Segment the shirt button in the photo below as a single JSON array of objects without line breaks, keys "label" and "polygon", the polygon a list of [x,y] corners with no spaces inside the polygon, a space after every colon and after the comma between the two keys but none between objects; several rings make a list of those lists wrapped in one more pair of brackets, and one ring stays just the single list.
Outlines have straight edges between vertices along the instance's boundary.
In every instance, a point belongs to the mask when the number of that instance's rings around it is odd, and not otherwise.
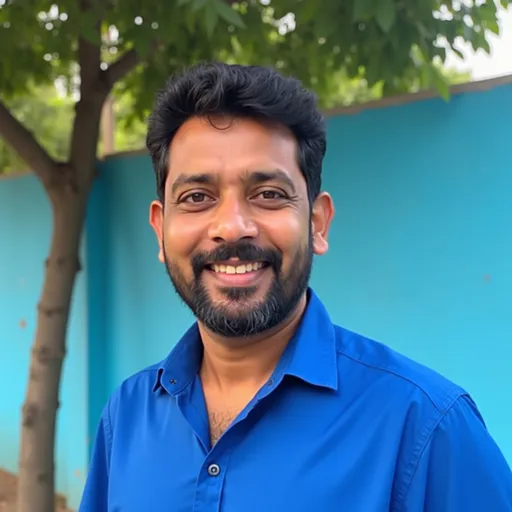
[{"label": "shirt button", "polygon": [[219,465],[215,464],[212,464],[208,466],[208,472],[210,476],[218,476],[220,472],[220,469]]}]

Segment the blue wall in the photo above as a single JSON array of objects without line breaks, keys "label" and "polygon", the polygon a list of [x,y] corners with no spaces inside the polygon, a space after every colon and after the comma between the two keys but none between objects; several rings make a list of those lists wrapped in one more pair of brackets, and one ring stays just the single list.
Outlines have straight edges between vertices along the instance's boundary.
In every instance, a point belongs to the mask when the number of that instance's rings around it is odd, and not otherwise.
[{"label": "blue wall", "polygon": [[[338,323],[384,342],[465,386],[477,400],[492,433],[512,465],[512,347],[511,303],[512,299],[512,150],[512,86],[502,86],[486,92],[458,95],[448,104],[436,99],[329,119],[329,148],[324,171],[324,188],[334,195],[336,210],[328,255],[314,261],[313,285]],[[85,437],[93,437],[100,411],[112,390],[130,374],[165,357],[193,319],[175,294],[162,265],[157,261],[157,243],[148,224],[148,205],[155,195],[154,178],[147,156],[118,156],[105,161],[91,198],[84,247],[85,272],[80,276],[75,295],[63,387],[63,405],[59,420],[58,465],[58,489],[69,495],[72,506],[78,503],[89,446]],[[49,210],[40,187],[33,177],[0,181],[0,380],[0,424],[0,466],[16,469],[19,411],[23,398],[35,311],[49,235]],[[20,319],[27,320],[27,328],[20,328]]]},{"label": "blue wall", "polygon": [[[512,101],[512,86],[505,86],[486,92],[454,97],[449,105],[437,99],[389,109],[366,111],[356,116],[332,118],[329,125],[330,148],[326,162],[325,187],[333,193],[337,210],[329,254],[317,262],[314,282],[335,320],[355,330],[380,340],[411,357],[435,369],[468,389],[478,403],[490,430],[512,465]],[[336,275],[337,287],[332,287],[332,275]]]}]

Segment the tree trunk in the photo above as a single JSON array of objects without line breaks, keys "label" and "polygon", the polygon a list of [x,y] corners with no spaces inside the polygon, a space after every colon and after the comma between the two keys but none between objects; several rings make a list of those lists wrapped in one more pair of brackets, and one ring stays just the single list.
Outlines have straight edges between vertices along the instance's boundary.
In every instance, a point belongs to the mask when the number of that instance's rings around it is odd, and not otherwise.
[{"label": "tree trunk", "polygon": [[80,268],[79,251],[82,228],[84,223],[88,189],[77,190],[67,184],[54,191],[52,200],[53,214],[53,230],[49,256],[47,260],[43,288],[38,306],[37,325],[31,356],[28,385],[22,413],[20,461],[18,489],[18,512],[54,512],[54,451],[56,418],[59,405],[59,388],[62,366],[66,348],[66,333],[75,277]]},{"label": "tree trunk", "polygon": [[[96,172],[96,153],[103,105],[114,85],[139,64],[139,58],[134,49],[125,53],[104,72],[100,67],[100,46],[78,38],[78,61],[80,68],[80,100],[76,103],[68,164],[56,164],[33,137],[0,101],[0,133],[34,170],[44,185],[53,206],[53,233],[38,312],[35,338],[31,355],[28,385],[22,412],[21,439],[17,496],[17,512],[54,512],[55,492],[54,456],[56,421],[59,404],[59,391],[63,360],[66,349],[66,334],[75,278],[80,268],[79,257],[80,240],[85,218],[87,200]],[[82,0],[81,7],[85,13],[90,7],[90,0]],[[100,19],[96,27],[99,35]]]}]

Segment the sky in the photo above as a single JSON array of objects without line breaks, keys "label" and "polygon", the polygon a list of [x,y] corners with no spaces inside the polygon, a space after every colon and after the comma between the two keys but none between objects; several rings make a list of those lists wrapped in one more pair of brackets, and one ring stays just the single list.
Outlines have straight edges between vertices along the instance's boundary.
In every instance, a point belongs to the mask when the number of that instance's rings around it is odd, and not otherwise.
[{"label": "sky", "polygon": [[507,10],[501,9],[500,16],[500,21],[501,33],[499,37],[494,35],[489,37],[491,52],[490,56],[481,50],[475,53],[469,46],[460,46],[459,48],[465,56],[464,62],[455,54],[451,52],[448,57],[446,63],[447,67],[453,67],[462,71],[471,71],[473,81],[480,80],[512,74],[512,6]]}]

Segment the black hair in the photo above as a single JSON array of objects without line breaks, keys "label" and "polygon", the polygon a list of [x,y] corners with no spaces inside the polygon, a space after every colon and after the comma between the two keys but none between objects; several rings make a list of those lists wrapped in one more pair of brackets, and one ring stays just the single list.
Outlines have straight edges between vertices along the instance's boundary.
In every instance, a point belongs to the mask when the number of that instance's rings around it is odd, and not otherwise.
[{"label": "black hair", "polygon": [[151,157],[156,177],[158,197],[163,204],[169,159],[169,146],[176,132],[184,122],[193,117],[211,117],[217,115],[225,115],[248,118],[282,125],[292,132],[298,143],[298,164],[307,184],[309,202],[313,201],[320,193],[322,164],[326,149],[325,120],[318,109],[316,96],[305,88],[297,78],[283,76],[272,68],[257,66],[229,65],[222,63],[207,63],[197,65],[171,77],[163,89],[157,95],[153,110],[149,118],[146,145]]}]

